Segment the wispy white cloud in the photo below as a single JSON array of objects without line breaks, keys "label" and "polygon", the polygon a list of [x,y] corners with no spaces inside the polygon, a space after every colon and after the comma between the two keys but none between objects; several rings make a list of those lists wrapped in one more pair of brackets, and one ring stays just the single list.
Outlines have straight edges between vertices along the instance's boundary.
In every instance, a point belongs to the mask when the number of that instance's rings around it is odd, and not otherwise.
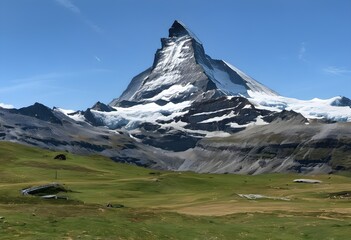
[{"label": "wispy white cloud", "polygon": [[300,46],[300,48],[298,54],[298,59],[302,61],[306,61],[305,56],[306,51],[307,51],[305,42],[302,42]]},{"label": "wispy white cloud", "polygon": [[101,58],[97,57],[99,56],[95,56],[93,57],[97,60],[95,61],[102,62]]},{"label": "wispy white cloud", "polygon": [[14,92],[26,89],[37,89],[41,88],[52,89],[57,89],[56,83],[63,79],[68,78],[83,76],[87,74],[95,74],[112,72],[113,70],[101,68],[97,68],[95,69],[91,69],[79,71],[67,72],[63,73],[57,72],[48,73],[35,75],[21,78],[6,80],[7,86],[0,87],[0,93],[14,93]]},{"label": "wispy white cloud", "polygon": [[96,32],[100,34],[103,32],[103,29],[88,19],[83,17],[82,18],[83,22],[85,22],[85,24],[86,24]]},{"label": "wispy white cloud", "polygon": [[0,94],[4,96],[14,96],[23,97],[23,93],[24,93],[29,96],[27,97],[32,97],[35,93],[33,92],[37,92],[41,90],[42,90],[46,92],[55,90],[54,83],[55,82],[51,80],[51,82],[45,81],[38,81],[26,82],[8,85],[8,86],[0,88]]},{"label": "wispy white cloud", "polygon": [[62,6],[66,8],[74,13],[79,14],[81,13],[80,9],[76,6],[69,0],[54,0]]},{"label": "wispy white cloud", "polygon": [[45,87],[53,81],[53,79],[45,78],[45,75],[37,75],[39,76],[34,76],[26,78],[21,79],[17,79],[10,81],[7,82],[11,83],[6,86],[0,88],[0,93],[4,94],[7,93],[14,93],[18,91],[27,89],[27,90],[31,89],[35,89]]},{"label": "wispy white cloud", "polygon": [[325,68],[322,70],[326,73],[334,75],[340,76],[344,75],[349,74],[351,73],[351,70],[344,67],[343,67],[330,66]]},{"label": "wispy white cloud", "polygon": [[64,74],[61,73],[53,72],[51,73],[39,74],[31,76],[9,80],[9,82],[17,84],[33,82],[41,81],[39,82],[46,81],[60,77]]},{"label": "wispy white cloud", "polygon": [[0,108],[5,108],[9,109],[14,108],[14,106],[9,104],[0,103]]},{"label": "wispy white cloud", "polygon": [[70,0],[55,0],[59,5],[65,8],[73,13],[79,17],[81,21],[85,23],[87,25],[93,30],[98,33],[102,33],[103,31],[101,27],[100,27],[92,21],[85,17],[81,10]]}]

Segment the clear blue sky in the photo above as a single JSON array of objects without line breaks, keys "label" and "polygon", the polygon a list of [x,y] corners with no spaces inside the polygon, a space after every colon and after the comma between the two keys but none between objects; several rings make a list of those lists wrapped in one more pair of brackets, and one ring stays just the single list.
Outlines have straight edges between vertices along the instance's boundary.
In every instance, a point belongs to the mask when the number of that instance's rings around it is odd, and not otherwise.
[{"label": "clear blue sky", "polygon": [[68,109],[85,109],[99,100],[106,103],[119,96],[127,86],[133,76],[151,66],[156,49],[160,47],[160,38],[168,36],[168,29],[176,18],[181,20],[201,39],[206,51],[211,57],[224,60],[238,67],[249,75],[285,96],[307,99],[316,97],[327,98],[338,95],[351,96],[351,0],[179,0],[175,1],[155,0],[0,0],[0,103],[12,104],[16,107],[28,106],[36,102],[41,102],[50,107],[57,106]]}]

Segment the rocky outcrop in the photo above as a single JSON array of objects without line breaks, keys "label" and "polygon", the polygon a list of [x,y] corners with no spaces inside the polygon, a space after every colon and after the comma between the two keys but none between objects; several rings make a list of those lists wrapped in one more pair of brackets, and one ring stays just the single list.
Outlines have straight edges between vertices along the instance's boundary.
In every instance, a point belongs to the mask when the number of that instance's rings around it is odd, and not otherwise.
[{"label": "rocky outcrop", "polygon": [[109,112],[116,111],[115,109],[110,106],[100,102],[99,100],[97,103],[95,103],[91,109],[98,111],[105,112]]},{"label": "rocky outcrop", "polygon": [[62,124],[61,120],[56,116],[55,115],[51,109],[40,103],[35,103],[35,104],[31,106],[18,109],[12,109],[6,110],[8,109],[3,109],[3,111],[7,111],[11,113],[24,115],[27,116],[36,118],[45,121],[56,124]]},{"label": "rocky outcrop", "polygon": [[187,113],[180,117],[174,120],[186,123],[188,124],[184,128],[195,130],[218,131],[223,131],[233,133],[244,129],[248,124],[252,124],[256,122],[258,117],[263,117],[268,116],[273,113],[269,111],[256,109],[246,98],[240,97],[234,97],[230,98],[224,97],[217,98],[202,102],[195,102],[189,109]]},{"label": "rocky outcrop", "polygon": [[330,104],[333,106],[346,106],[351,107],[351,99],[344,97],[339,98],[341,99],[337,99]]}]

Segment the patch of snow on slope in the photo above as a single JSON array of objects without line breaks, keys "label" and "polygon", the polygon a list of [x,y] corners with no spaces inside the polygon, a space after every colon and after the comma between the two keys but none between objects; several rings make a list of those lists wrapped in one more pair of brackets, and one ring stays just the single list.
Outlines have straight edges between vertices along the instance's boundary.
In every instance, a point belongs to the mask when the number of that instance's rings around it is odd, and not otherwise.
[{"label": "patch of snow on slope", "polygon": [[199,134],[202,135],[207,138],[216,137],[227,137],[231,136],[231,134],[223,131],[213,131],[197,130],[193,130],[184,128],[187,124],[187,123],[180,121],[178,122],[174,122],[168,123],[163,125],[163,128],[167,128],[170,127],[175,129],[178,130],[186,132],[190,134],[194,134],[198,136]]},{"label": "patch of snow on slope", "polygon": [[216,117],[211,118],[206,120],[204,120],[198,123],[205,123],[216,122],[221,121],[228,118],[232,118],[238,115],[233,111],[232,111],[228,114]]},{"label": "patch of snow on slope", "polygon": [[82,112],[78,112],[74,110],[69,110],[60,108],[56,108],[55,110],[60,112],[64,114],[68,117],[74,120],[75,121],[80,122],[84,122],[85,120],[84,114],[83,116],[81,113]]},{"label": "patch of snow on slope", "polygon": [[8,104],[0,103],[0,108],[11,109],[15,108],[14,107],[13,105]]},{"label": "patch of snow on slope", "polygon": [[164,90],[160,93],[153,97],[149,99],[146,100],[151,101],[156,101],[162,99],[160,100],[171,101],[172,99],[176,99],[181,96],[185,94],[190,94],[197,91],[198,89],[194,86],[192,84],[188,83],[188,84],[184,86],[180,85],[173,85],[169,88]]},{"label": "patch of snow on slope", "polygon": [[189,101],[185,101],[177,104],[170,102],[163,106],[158,105],[155,103],[149,103],[140,105],[136,105],[128,108],[116,107],[114,108],[118,111],[108,112],[103,112],[92,110],[91,111],[94,115],[102,120],[108,127],[113,129],[116,128],[124,127],[129,130],[135,129],[140,123],[146,122],[157,123],[156,120],[167,120],[183,114],[182,110],[187,107],[192,103]]},{"label": "patch of snow on slope", "polygon": [[221,109],[216,111],[204,112],[197,113],[192,115],[192,116],[196,116],[209,115],[211,114],[223,112],[233,109],[233,107],[231,107],[229,108]]},{"label": "patch of snow on slope", "polygon": [[235,122],[231,122],[231,123],[226,124],[232,128],[240,128],[247,127],[248,124],[245,124],[241,125]]},{"label": "patch of snow on slope", "polygon": [[155,72],[162,72],[163,74],[151,81],[145,83],[140,91],[150,91],[154,90],[158,88],[162,85],[174,85],[181,78],[180,71],[174,70],[174,66],[178,66],[182,62],[186,60],[185,56],[182,50],[187,42],[191,41],[191,38],[188,36],[184,36],[165,43],[166,44],[160,54],[161,57],[154,69]]},{"label": "patch of snow on slope", "polygon": [[248,92],[250,96],[249,101],[253,103],[257,108],[273,111],[292,110],[296,112],[300,113],[305,117],[309,119],[327,119],[335,121],[347,122],[351,122],[351,107],[333,106],[330,104],[342,97],[336,97],[326,100],[315,98],[311,100],[302,100],[291,98],[284,97],[280,96],[271,96],[251,91]]},{"label": "patch of snow on slope", "polygon": [[[264,125],[269,124],[263,120],[262,117],[263,116],[258,116],[255,122],[253,122],[246,124],[240,125],[234,122],[226,124],[234,128],[240,128],[255,125]],[[206,123],[217,122],[222,121],[226,119],[231,118],[238,116],[234,111],[231,111],[230,113],[220,116],[204,120],[198,123]]]},{"label": "patch of snow on slope", "polygon": [[204,64],[201,64],[205,71],[208,76],[215,81],[216,86],[223,92],[228,95],[247,95],[247,90],[244,86],[237,84],[233,83],[227,73],[216,68],[210,69]]},{"label": "patch of snow on slope", "polygon": [[[218,137],[227,137],[231,136],[231,134],[226,132],[220,131],[210,131],[198,130],[194,130],[194,133],[201,134],[205,134],[206,139],[207,138]],[[191,133],[191,131],[187,130],[185,131],[187,131]]]},{"label": "patch of snow on slope", "polygon": [[59,110],[57,111],[61,112],[66,115],[75,113],[76,111],[75,110],[71,110],[59,108],[55,108],[55,110]]},{"label": "patch of snow on slope", "polygon": [[241,128],[245,127],[245,128],[250,126],[265,125],[270,124],[268,123],[263,120],[261,115],[257,117],[255,122],[251,122],[246,124],[240,125],[237,123],[233,122],[226,124],[232,128]]},{"label": "patch of snow on slope", "polygon": [[266,125],[270,123],[267,123],[267,122],[263,120],[262,116],[258,116],[256,119],[256,122],[253,123],[253,125]]},{"label": "patch of snow on slope", "polygon": [[251,109],[254,107],[250,104],[246,104],[242,109]]}]

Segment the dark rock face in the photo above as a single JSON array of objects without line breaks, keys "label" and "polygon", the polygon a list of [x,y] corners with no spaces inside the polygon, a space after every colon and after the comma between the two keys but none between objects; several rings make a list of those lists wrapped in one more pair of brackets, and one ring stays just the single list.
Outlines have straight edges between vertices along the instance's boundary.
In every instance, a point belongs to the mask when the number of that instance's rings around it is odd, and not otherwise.
[{"label": "dark rock face", "polygon": [[86,111],[82,112],[84,117],[87,122],[94,126],[103,126],[105,125],[103,120],[102,119],[95,116],[92,112],[92,110],[98,111],[101,112],[109,112],[116,111],[115,109],[110,106],[107,105],[100,102],[97,102],[92,108],[88,108]]},{"label": "dark rock face", "polygon": [[97,102],[91,109],[98,111],[105,112],[109,112],[116,111],[115,109],[103,103],[99,102]]},{"label": "dark rock face", "polygon": [[[209,131],[218,131],[235,132],[240,130],[240,126],[236,128],[230,127],[230,123],[237,123],[238,125],[242,125],[248,124],[254,122],[258,116],[262,115],[266,115],[270,113],[269,111],[255,109],[253,105],[245,98],[239,97],[234,97],[230,99],[224,97],[213,99],[207,101],[194,103],[190,108],[188,112],[183,116],[177,119],[189,124],[185,128],[193,129],[197,129]],[[246,127],[244,125],[241,130]]]},{"label": "dark rock face", "polygon": [[114,106],[119,107],[127,108],[130,107],[135,106],[141,103],[137,102],[135,102],[123,100],[119,102],[116,102]]},{"label": "dark rock face", "polygon": [[165,150],[177,152],[185,151],[196,146],[196,143],[201,139],[188,134],[184,132],[178,131],[173,131],[161,135],[157,133],[155,134],[142,135],[138,135],[135,137],[142,139],[143,143],[151,146]]},{"label": "dark rock face", "polygon": [[332,106],[346,106],[351,107],[351,101],[350,99],[345,97],[340,97],[342,98],[338,99],[331,103]]},{"label": "dark rock face", "polygon": [[57,124],[62,124],[61,120],[57,117],[55,115],[51,109],[39,103],[35,103],[35,104],[31,106],[18,109],[12,109],[8,110],[9,112],[23,115],[32,117],[45,121]]},{"label": "dark rock face", "polygon": [[180,37],[184,36],[189,35],[189,33],[185,27],[179,22],[176,20],[173,24],[169,30],[169,37]]},{"label": "dark rock face", "polygon": [[104,126],[104,122],[100,119],[96,118],[94,114],[92,113],[90,108],[89,108],[84,112],[84,116],[87,122],[94,126]]},{"label": "dark rock face", "polygon": [[[298,113],[295,112],[291,110],[291,111],[284,110],[280,112],[272,112],[263,118],[266,122],[281,121],[292,121],[292,120],[296,123],[300,124],[304,124],[308,123],[308,121],[302,114]],[[269,112],[268,110],[267,112]]]}]

